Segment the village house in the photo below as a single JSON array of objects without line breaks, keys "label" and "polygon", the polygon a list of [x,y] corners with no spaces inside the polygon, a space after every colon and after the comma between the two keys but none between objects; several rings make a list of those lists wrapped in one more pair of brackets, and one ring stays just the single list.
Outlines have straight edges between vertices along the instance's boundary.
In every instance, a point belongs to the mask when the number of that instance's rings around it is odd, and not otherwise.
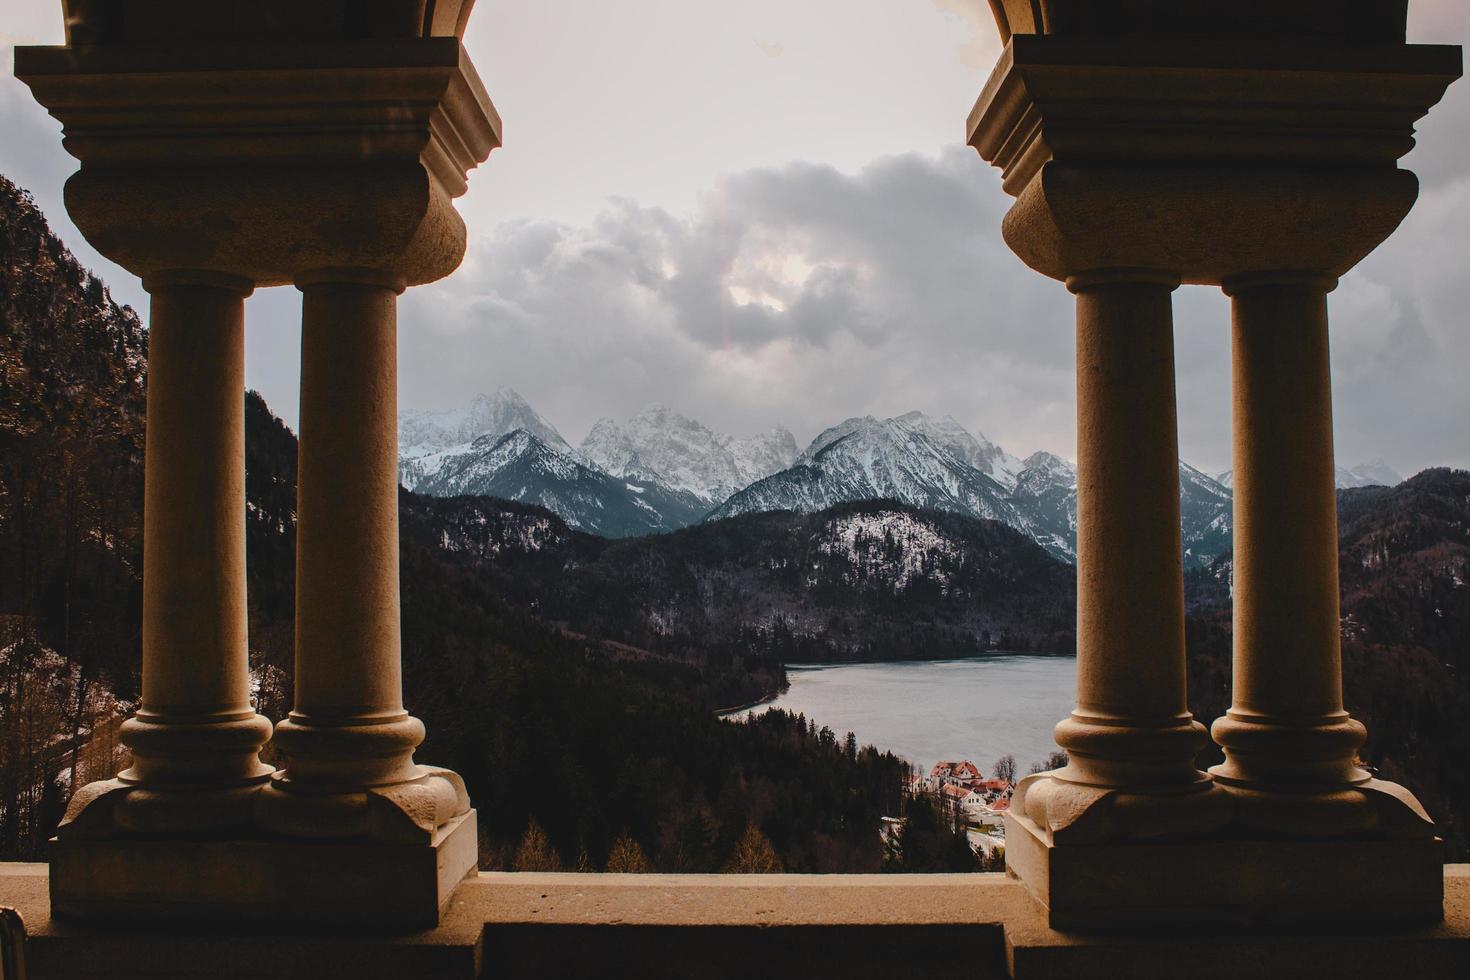
[{"label": "village house", "polygon": [[944,811],[951,814],[957,812],[966,817],[978,817],[985,812],[986,806],[984,798],[973,790],[956,784],[947,784],[942,787],[938,797]]},{"label": "village house", "polygon": [[973,792],[988,802],[1004,798],[1008,799],[1013,789],[1012,784],[1003,779],[992,777],[987,779],[975,764],[967,760],[960,762],[941,761],[935,764],[926,778],[914,777],[911,781],[911,792],[922,792],[930,794],[939,794],[947,787],[959,787]]},{"label": "village house", "polygon": [[977,789],[983,785],[983,774],[975,764],[967,760],[961,762],[943,761],[936,763],[930,772],[926,788],[928,792],[938,792],[942,787],[952,785]]}]

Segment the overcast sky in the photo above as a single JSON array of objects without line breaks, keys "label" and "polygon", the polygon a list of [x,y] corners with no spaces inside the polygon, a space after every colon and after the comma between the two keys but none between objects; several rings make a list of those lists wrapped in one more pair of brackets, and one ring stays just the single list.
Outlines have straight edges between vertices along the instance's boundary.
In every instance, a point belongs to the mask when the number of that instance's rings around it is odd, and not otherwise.
[{"label": "overcast sky", "polygon": [[[857,414],[947,413],[1021,456],[1039,448],[1075,455],[1071,296],[1022,265],[1000,242],[1000,220],[1008,204],[996,173],[962,144],[965,119],[1000,48],[985,0],[478,0],[466,44],[505,122],[505,145],[474,173],[460,207],[470,228],[469,256],[452,278],[405,293],[400,306],[400,405],[447,409],[505,384],[518,389],[575,444],[599,416],[625,417],[656,401],[737,435],[784,423],[804,442],[828,425]],[[1345,466],[1382,457],[1406,475],[1430,465],[1470,465],[1470,83],[1460,81],[1420,127],[1420,144],[1406,162],[1424,182],[1419,205],[1395,237],[1345,279],[1331,300],[1338,457]],[[1229,467],[1228,302],[1214,290],[1187,287],[1176,294],[1182,456],[1211,471]],[[59,128],[8,73],[0,81],[0,171],[33,193],[62,238],[127,301],[147,311],[137,280],[91,251],[64,216],[60,187],[76,166],[60,147]],[[290,288],[259,291],[248,303],[247,381],[295,426],[300,296]],[[0,45],[61,41],[60,3],[0,0]],[[1470,33],[1470,5],[1461,0],[1411,0],[1410,40],[1461,43]]]}]

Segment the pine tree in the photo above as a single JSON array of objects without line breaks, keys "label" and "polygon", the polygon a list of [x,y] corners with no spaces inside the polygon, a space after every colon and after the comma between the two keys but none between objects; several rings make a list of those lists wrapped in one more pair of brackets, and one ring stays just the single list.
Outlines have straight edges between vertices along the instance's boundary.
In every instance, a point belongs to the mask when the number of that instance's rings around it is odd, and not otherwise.
[{"label": "pine tree", "polygon": [[606,871],[610,873],[649,873],[653,870],[640,845],[629,835],[625,833],[614,842],[607,861]]},{"label": "pine tree", "polygon": [[754,824],[749,824],[724,869],[725,873],[782,873],[783,866],[771,843]]},{"label": "pine tree", "polygon": [[562,870],[562,863],[546,834],[539,824],[532,820],[523,836],[513,859],[513,870],[520,872],[556,872]]}]

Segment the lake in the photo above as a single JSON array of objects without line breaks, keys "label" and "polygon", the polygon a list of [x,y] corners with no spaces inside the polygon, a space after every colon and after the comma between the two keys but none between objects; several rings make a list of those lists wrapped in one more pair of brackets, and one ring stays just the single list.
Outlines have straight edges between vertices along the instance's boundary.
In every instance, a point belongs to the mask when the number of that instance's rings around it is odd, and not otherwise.
[{"label": "lake", "polygon": [[757,712],[777,708],[800,714],[834,730],[839,741],[852,730],[860,743],[892,751],[926,772],[936,761],[970,759],[988,774],[995,760],[1008,753],[1015,757],[1019,774],[1055,750],[1051,729],[1074,707],[1076,661],[1074,657],[1002,654],[955,660],[788,666],[789,691],[751,710]]}]

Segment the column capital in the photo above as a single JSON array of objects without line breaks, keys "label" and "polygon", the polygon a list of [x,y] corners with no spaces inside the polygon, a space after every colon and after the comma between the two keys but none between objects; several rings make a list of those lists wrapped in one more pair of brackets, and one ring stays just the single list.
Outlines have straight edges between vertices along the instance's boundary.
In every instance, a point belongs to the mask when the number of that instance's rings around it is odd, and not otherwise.
[{"label": "column capital", "polygon": [[296,275],[294,281],[295,286],[302,291],[318,286],[351,285],[385,288],[399,294],[405,291],[407,285],[402,275],[385,270],[367,268],[333,267],[306,270]]},{"label": "column capital", "polygon": [[235,293],[242,297],[248,297],[253,293],[255,285],[251,279],[229,273],[203,269],[161,269],[142,275],[142,287],[151,294],[163,289],[179,287],[204,287]]},{"label": "column capital", "polygon": [[1315,290],[1325,294],[1335,290],[1340,280],[1338,276],[1322,272],[1289,270],[1274,270],[1239,274],[1227,278],[1221,282],[1222,292],[1231,297],[1250,290],[1267,287],[1301,287]]},{"label": "column capital", "polygon": [[1065,282],[1067,289],[1076,295],[1099,287],[1114,285],[1144,285],[1161,286],[1173,291],[1181,285],[1181,277],[1177,273],[1145,268],[1113,268],[1077,273],[1067,276]]},{"label": "column capital", "polygon": [[1096,268],[1139,267],[1177,270],[1186,283],[1213,284],[1261,269],[1303,268],[1340,276],[1396,229],[1418,195],[1417,179],[1396,162],[1414,146],[1414,125],[1461,72],[1460,48],[1393,41],[1368,45],[1320,35],[1285,42],[1256,37],[1136,35],[1082,30],[1083,19],[1072,20],[1074,30],[1013,36],[968,119],[967,142],[1003,173],[1003,189],[1017,199],[1003,225],[1004,238],[1021,259],[1042,274],[1061,279]]},{"label": "column capital", "polygon": [[236,275],[258,286],[290,284],[303,270],[334,267],[387,269],[411,286],[448,276],[463,258],[467,232],[451,201],[467,189],[467,174],[500,144],[501,122],[457,36],[311,40],[292,43],[212,36],[139,40],[126,32],[84,47],[24,47],[16,51],[16,73],[64,127],[66,149],[82,163],[65,187],[68,212],[94,248],[133,273],[147,277],[182,268]]}]

